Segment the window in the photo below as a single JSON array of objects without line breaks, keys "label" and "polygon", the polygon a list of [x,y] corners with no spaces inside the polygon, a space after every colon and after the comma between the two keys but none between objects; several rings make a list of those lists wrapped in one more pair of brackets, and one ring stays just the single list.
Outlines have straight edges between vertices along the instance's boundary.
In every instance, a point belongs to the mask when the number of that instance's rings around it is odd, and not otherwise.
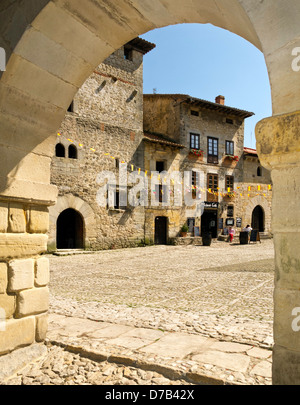
[{"label": "window", "polygon": [[257,175],[258,177],[262,177],[262,169],[263,168],[259,167],[257,169]]},{"label": "window", "polygon": [[132,55],[133,57],[132,49],[129,48],[125,46],[124,49],[124,59],[127,60],[133,61],[132,60]]},{"label": "window", "polygon": [[65,147],[60,143],[59,142],[56,146],[55,154],[57,158],[58,157],[64,158],[65,156]]},{"label": "window", "polygon": [[216,138],[210,138],[209,136],[208,141],[208,163],[212,163],[217,164],[218,162],[218,150],[219,152],[218,139]]},{"label": "window", "polygon": [[188,218],[187,223],[189,229],[188,231],[189,233],[193,233],[194,232],[195,222],[195,218]]},{"label": "window", "polygon": [[227,215],[229,218],[233,218],[234,216],[234,206],[230,205],[229,207],[228,205],[227,211]]},{"label": "window", "polygon": [[195,188],[197,185],[197,172],[193,171],[192,170],[191,183],[192,187],[193,185],[192,190],[192,198],[195,199],[196,199],[197,195],[197,189]]},{"label": "window", "polygon": [[157,161],[156,164],[156,171],[160,173],[164,171],[165,169],[165,162],[163,161]]},{"label": "window", "polygon": [[77,149],[74,145],[70,145],[68,149],[68,157],[71,159],[77,159]]},{"label": "window", "polygon": [[227,118],[226,121],[227,124],[229,124],[233,125],[234,123],[235,122],[231,119]]},{"label": "window", "polygon": [[[128,195],[123,193],[127,193],[127,190],[120,190],[119,187],[114,191],[114,209],[117,210],[126,210],[127,200],[126,198],[127,196]],[[109,195],[111,196],[110,191],[111,193],[111,189],[109,189],[108,192],[106,199]]]},{"label": "window", "polygon": [[199,116],[199,112],[194,110],[191,110],[191,115],[193,116],[197,116],[198,117]]},{"label": "window", "polygon": [[234,156],[234,142],[232,141],[226,141],[225,144],[225,151],[226,155],[229,155]]},{"label": "window", "polygon": [[197,172],[193,171],[192,172],[192,186],[196,186],[197,184]]},{"label": "window", "polygon": [[232,176],[226,176],[225,181],[226,192],[227,190],[228,192],[230,188],[230,191],[233,191],[234,189],[234,177]]},{"label": "window", "polygon": [[120,201],[120,195],[119,191],[117,191],[115,192],[114,207],[115,209],[119,209]]},{"label": "window", "polygon": [[208,174],[207,182],[208,188],[209,192],[208,190],[207,197],[207,201],[210,202],[218,202],[218,175],[216,174]]},{"label": "window", "polygon": [[193,149],[199,150],[200,148],[200,136],[199,134],[195,134],[191,133],[190,136],[190,148]]},{"label": "window", "polygon": [[168,195],[167,197],[168,187],[165,185],[157,184],[155,185],[156,197],[156,201],[158,201],[160,203],[164,203],[168,201]]}]

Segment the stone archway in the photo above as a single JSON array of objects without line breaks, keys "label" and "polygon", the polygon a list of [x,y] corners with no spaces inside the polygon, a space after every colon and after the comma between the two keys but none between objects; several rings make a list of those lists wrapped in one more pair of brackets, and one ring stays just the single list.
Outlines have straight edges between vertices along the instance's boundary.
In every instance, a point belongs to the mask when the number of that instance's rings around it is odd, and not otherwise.
[{"label": "stone archway", "polygon": [[71,249],[69,250],[78,249],[84,249],[84,222],[82,216],[76,211],[72,209],[67,209],[60,214],[57,220],[56,229],[56,243],[57,249]]},{"label": "stone archway", "polygon": [[69,194],[69,195],[59,197],[55,206],[50,207],[49,212],[49,229],[48,250],[52,251],[56,250],[57,246],[57,223],[58,219],[62,213],[66,211],[71,209],[79,213],[82,218],[84,227],[83,236],[82,247],[89,248],[91,239],[96,237],[96,233],[94,229],[95,219],[94,213],[91,207],[84,201],[78,197]]},{"label": "stone archway", "polygon": [[252,217],[251,226],[254,230],[258,230],[258,231],[263,233],[265,230],[265,213],[263,209],[259,204],[258,206],[256,206],[252,213]]},{"label": "stone archway", "polygon": [[[300,46],[300,4],[298,0],[267,0],[259,2],[255,0],[217,0],[213,2],[186,0],[121,0],[117,2],[98,0],[38,0],[33,3],[24,0],[5,3],[0,8],[0,46],[5,49],[7,62],[6,71],[0,73],[0,125],[1,155],[6,158],[0,160],[0,229],[0,253],[2,265],[7,269],[12,259],[32,258],[32,275],[39,256],[46,250],[47,207],[55,204],[57,196],[56,188],[50,185],[50,166],[57,130],[76,92],[97,65],[117,49],[138,35],[159,27],[182,23],[210,23],[228,30],[246,39],[264,52],[272,89],[273,117],[262,121],[257,127],[257,149],[262,165],[272,170],[273,190],[273,229],[275,240],[277,274],[275,289],[275,344],[273,368],[274,383],[299,383],[300,346],[298,334],[292,329],[293,309],[300,304],[299,248],[300,236],[299,231],[300,211],[297,203],[299,199],[300,162],[299,139],[300,115],[300,75],[294,50]],[[21,320],[14,316],[7,320],[6,331],[0,335],[0,356],[18,347],[31,344],[37,335],[42,340],[41,324],[35,317],[46,312],[47,287],[33,288],[25,283],[27,301],[33,300],[29,313],[23,313]],[[16,302],[21,297],[22,292],[15,295]],[[24,333],[13,333],[21,329]]]},{"label": "stone archway", "polygon": [[264,232],[269,234],[272,233],[271,222],[271,206],[267,199],[265,197],[261,196],[255,196],[249,201],[246,207],[245,214],[245,223],[250,224],[252,223],[252,219],[254,210],[258,207],[259,207],[263,210],[264,218],[264,231],[260,231],[260,232]]}]

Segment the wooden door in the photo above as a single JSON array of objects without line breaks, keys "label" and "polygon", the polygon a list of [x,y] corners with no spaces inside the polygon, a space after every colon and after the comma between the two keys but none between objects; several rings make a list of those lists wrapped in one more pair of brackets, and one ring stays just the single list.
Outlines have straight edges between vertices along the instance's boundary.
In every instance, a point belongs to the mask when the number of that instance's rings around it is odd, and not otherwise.
[{"label": "wooden door", "polygon": [[167,243],[167,218],[165,217],[156,217],[155,220],[155,244],[158,245],[166,245]]}]

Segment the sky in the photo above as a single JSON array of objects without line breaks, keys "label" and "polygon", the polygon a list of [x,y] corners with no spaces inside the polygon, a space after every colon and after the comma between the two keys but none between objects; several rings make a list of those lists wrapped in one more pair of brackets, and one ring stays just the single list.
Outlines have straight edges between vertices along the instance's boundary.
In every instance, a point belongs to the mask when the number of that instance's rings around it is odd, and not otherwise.
[{"label": "sky", "polygon": [[254,117],[245,120],[245,147],[256,148],[255,133],[255,127],[257,122],[264,118],[272,115],[272,107],[270,86],[266,64],[263,54],[249,42],[238,36],[226,30],[207,24],[181,24],[154,30],[140,36],[146,40],[156,44],[156,48],[144,57],[144,94],[153,93],[155,88],[158,94],[171,93],[185,94],[213,102],[218,95],[225,95],[225,105],[249,111],[255,113]]}]

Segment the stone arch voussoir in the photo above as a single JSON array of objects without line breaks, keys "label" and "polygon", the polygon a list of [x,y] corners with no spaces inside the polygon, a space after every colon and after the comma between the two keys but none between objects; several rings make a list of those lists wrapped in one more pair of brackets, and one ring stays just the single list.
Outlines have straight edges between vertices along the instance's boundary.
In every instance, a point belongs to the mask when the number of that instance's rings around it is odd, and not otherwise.
[{"label": "stone arch voussoir", "polygon": [[264,212],[265,216],[265,232],[271,233],[271,207],[268,201],[265,197],[261,196],[256,196],[251,199],[247,205],[245,214],[246,222],[250,224],[251,224],[252,214],[254,210],[257,206],[261,206]]}]

